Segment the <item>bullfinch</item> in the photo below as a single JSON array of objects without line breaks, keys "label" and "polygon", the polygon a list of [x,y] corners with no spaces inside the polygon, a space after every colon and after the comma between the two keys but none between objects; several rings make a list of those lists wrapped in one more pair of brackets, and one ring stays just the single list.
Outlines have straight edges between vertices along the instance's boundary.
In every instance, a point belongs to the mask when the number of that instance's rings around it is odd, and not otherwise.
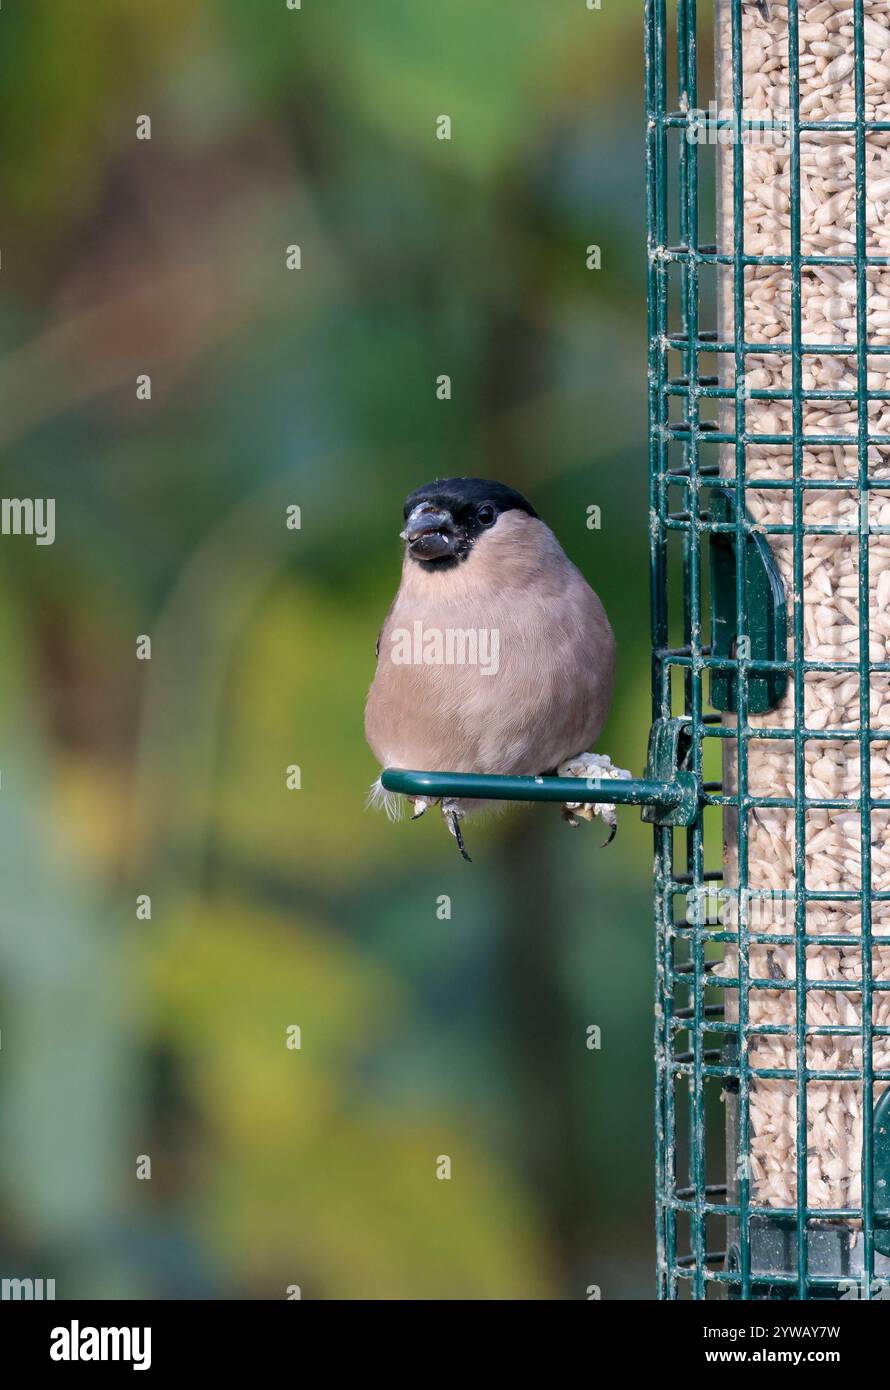
[{"label": "bullfinch", "polygon": [[[616,643],[602,604],[529,501],[513,488],[494,481],[461,477],[432,482],[413,491],[404,504],[404,551],[400,584],[378,637],[376,670],[365,707],[366,740],[382,768],[512,775],[629,776],[601,756],[587,754],[606,721],[612,695]],[[441,812],[465,860],[461,818],[486,803],[446,798]],[[396,818],[404,798],[384,792],[378,778],[370,797]],[[570,802],[562,813],[570,823],[592,818],[593,808]],[[420,796],[414,800],[414,819],[435,802]],[[614,836],[614,807],[599,807],[606,819]]]}]

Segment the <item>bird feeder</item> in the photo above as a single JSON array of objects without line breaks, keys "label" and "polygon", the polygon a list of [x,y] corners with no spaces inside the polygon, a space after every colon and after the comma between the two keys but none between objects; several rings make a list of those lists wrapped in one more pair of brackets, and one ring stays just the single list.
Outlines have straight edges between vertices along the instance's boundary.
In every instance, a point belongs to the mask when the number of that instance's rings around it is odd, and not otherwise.
[{"label": "bird feeder", "polygon": [[[887,1287],[890,1251],[890,620],[890,15],[884,0],[716,0],[716,34],[704,33],[693,0],[648,0],[647,17],[651,528],[656,719],[685,719],[689,769],[702,791],[701,812],[680,843],[672,830],[657,829],[658,1291],[663,1298],[873,1298]],[[715,54],[713,87],[706,90],[698,65],[705,44]]]},{"label": "bird feeder", "polygon": [[890,293],[890,17],[885,0],[717,0],[700,22],[695,0],[646,0],[647,94],[650,550],[652,603],[653,721],[643,779],[587,783],[559,777],[510,778],[389,769],[383,787],[411,796],[638,804],[655,833],[657,1253],[658,1291],[662,1298],[874,1298],[890,1287]]}]

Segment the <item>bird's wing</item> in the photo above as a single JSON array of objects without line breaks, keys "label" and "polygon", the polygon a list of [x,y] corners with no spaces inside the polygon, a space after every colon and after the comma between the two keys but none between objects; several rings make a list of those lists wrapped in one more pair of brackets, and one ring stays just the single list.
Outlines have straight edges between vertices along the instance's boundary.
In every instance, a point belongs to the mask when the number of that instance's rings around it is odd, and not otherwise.
[{"label": "bird's wing", "polygon": [[375,643],[375,657],[379,659],[380,645],[381,641],[398,600],[399,595],[398,590],[390,604],[386,613]]}]

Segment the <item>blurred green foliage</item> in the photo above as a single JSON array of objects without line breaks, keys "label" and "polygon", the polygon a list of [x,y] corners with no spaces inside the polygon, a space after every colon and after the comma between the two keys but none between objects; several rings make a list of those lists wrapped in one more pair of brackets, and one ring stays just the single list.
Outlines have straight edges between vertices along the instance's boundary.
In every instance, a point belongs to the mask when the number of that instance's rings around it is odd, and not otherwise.
[{"label": "blurred green foliage", "polygon": [[[649,835],[629,811],[607,853],[599,829],[568,832],[551,809],[519,810],[471,828],[474,867],[462,865],[440,824],[391,825],[363,805],[376,770],[361,733],[376,633],[397,581],[401,498],[437,473],[496,476],[526,491],[604,598],[620,643],[619,696],[601,748],[640,774],[649,720],[641,7],[620,0],[591,13],[580,0],[441,0],[305,0],[301,11],[243,0],[35,0],[2,12],[6,77],[0,92],[3,266],[0,329],[4,494],[57,498],[56,546],[0,537],[3,870],[9,896],[0,937],[0,1271],[57,1277],[59,1295],[236,1296],[378,1298],[517,1298],[649,1296],[651,1286],[651,933]],[[135,661],[137,634],[152,635],[152,663]],[[135,399],[137,373],[152,374],[152,402]],[[452,1156],[453,1181],[435,1180],[436,1155]],[[435,399],[438,373],[453,376],[453,401]],[[136,1155],[152,1155],[152,1182],[136,1181]],[[138,114],[152,115],[152,142],[134,139]],[[453,118],[451,143],[433,137],[440,112]],[[152,921],[135,920],[138,893],[152,895]],[[284,269],[289,243],[302,245],[302,271]],[[603,270],[586,270],[586,246],[602,245]],[[302,766],[302,791],[286,791],[287,764]],[[285,507],[302,506],[302,531],[285,529]],[[452,895],[453,919],[437,920],[438,895]],[[588,1025],[602,1028],[602,1051],[586,1050]],[[301,1050],[284,1047],[291,1023],[302,1026]],[[602,529],[587,529],[587,507],[601,507]]]}]

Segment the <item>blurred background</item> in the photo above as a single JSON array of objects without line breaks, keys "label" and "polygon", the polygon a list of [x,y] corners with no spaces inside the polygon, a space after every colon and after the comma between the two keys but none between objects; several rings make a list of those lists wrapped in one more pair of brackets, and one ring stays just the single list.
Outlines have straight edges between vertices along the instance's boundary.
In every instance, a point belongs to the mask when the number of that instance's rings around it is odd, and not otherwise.
[{"label": "blurred background", "polygon": [[[619,640],[618,696],[599,750],[641,776],[649,721],[642,4],[613,0],[590,12],[582,0],[306,0],[296,12],[282,0],[34,0],[2,10],[4,81],[0,90],[0,437],[4,496],[56,498],[56,544],[0,536],[0,866],[0,1275],[55,1277],[57,1297],[281,1297],[295,1283],[307,1299],[531,1299],[654,1296],[651,834],[628,809],[608,851],[601,824],[569,831],[554,808],[522,809],[470,828],[471,868],[461,861],[437,817],[394,826],[364,806],[376,769],[361,728],[378,629],[398,579],[402,498],[420,482],[457,473],[494,477],[525,491],[603,598]],[[453,121],[451,142],[435,139],[439,114]],[[136,660],[139,635],[152,637],[151,661]],[[452,1158],[452,1181],[435,1179],[441,1154]],[[151,375],[151,400],[136,399],[138,375]],[[587,269],[588,245],[602,247],[602,270]],[[286,789],[288,765],[301,766],[301,790]],[[151,115],[151,141],[135,138],[141,114]],[[452,377],[452,400],[435,395],[441,373]],[[300,1025],[302,1048],[285,1047],[288,1026]],[[287,270],[287,246],[297,244],[303,268]],[[137,896],[151,896],[151,920],[137,917]]]}]

